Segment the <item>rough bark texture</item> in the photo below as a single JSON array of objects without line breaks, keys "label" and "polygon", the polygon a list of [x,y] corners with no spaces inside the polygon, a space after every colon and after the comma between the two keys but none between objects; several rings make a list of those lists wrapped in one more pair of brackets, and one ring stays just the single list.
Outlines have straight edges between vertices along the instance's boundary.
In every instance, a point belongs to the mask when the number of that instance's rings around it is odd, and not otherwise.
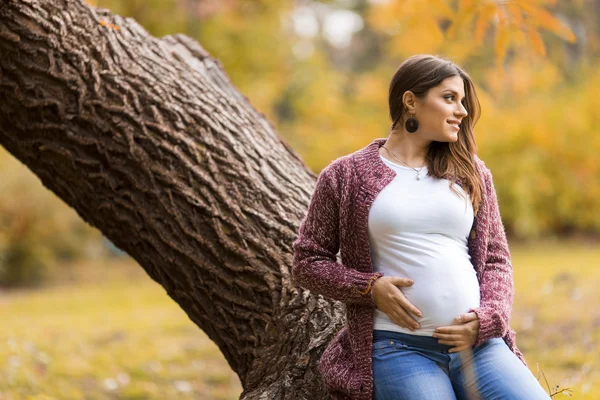
[{"label": "rough bark texture", "polygon": [[316,179],[301,159],[285,144],[262,115],[232,86],[220,63],[189,37],[179,35],[158,39],[152,37],[133,20],[111,15],[107,10],[94,9],[80,0],[0,0],[0,143],[39,177],[43,184],[123,250],[129,253],[208,336],[216,343],[243,384],[242,399],[327,398],[315,366],[326,344],[343,324],[343,305],[292,287],[290,283],[291,247]]}]

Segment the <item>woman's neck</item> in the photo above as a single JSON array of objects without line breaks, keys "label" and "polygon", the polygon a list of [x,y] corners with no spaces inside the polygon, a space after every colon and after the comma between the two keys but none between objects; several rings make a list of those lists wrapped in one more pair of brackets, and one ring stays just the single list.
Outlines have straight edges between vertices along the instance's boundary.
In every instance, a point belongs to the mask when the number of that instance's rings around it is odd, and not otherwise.
[{"label": "woman's neck", "polygon": [[411,167],[418,168],[426,165],[425,159],[427,152],[427,147],[424,147],[411,138],[403,138],[398,134],[391,134],[386,142],[379,149],[379,154],[393,162],[405,163]]}]

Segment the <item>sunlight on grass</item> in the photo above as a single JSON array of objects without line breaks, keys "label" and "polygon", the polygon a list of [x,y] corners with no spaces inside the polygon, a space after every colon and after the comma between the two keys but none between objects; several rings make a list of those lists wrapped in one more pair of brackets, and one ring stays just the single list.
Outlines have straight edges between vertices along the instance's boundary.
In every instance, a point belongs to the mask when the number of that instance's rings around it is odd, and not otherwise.
[{"label": "sunlight on grass", "polygon": [[[600,278],[600,246],[596,243],[585,244],[548,241],[531,246],[510,243],[515,276],[515,298],[511,324],[517,332],[517,344],[524,354],[532,372],[538,377],[537,364],[542,369],[551,388],[558,385],[562,388],[570,388],[574,399],[600,399],[600,311],[597,306],[600,302],[600,294],[597,289]],[[544,379],[540,377],[543,387],[549,392]]]},{"label": "sunlight on grass", "polygon": [[17,399],[38,394],[44,394],[59,399],[199,399],[237,399],[242,390],[238,378],[231,370],[216,346],[185,314],[166,294],[162,287],[147,277],[131,282],[117,281],[52,288],[37,291],[12,294],[1,299],[0,318],[3,328],[0,332],[0,360],[8,360],[0,365],[0,398]]},{"label": "sunlight on grass", "polygon": [[[0,296],[0,399],[62,399],[237,399],[242,390],[239,380],[231,370],[216,346],[206,336],[165,293],[164,289],[154,282],[135,264],[129,262],[118,267],[88,266],[84,282],[58,285],[35,291],[20,291]],[[510,242],[515,275],[515,300],[511,324],[518,334],[517,341],[534,375],[538,375],[538,365],[543,371],[550,386],[549,391],[543,378],[539,378],[547,392],[568,388],[575,399],[595,399],[600,397],[600,309],[600,294],[596,289],[600,276],[600,246],[549,242],[527,245]]]}]

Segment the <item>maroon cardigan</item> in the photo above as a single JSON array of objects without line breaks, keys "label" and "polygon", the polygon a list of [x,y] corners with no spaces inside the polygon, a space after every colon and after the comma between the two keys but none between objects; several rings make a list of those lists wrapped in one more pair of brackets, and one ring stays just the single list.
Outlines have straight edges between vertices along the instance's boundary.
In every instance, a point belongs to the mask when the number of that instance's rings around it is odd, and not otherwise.
[{"label": "maroon cardigan", "polygon": [[[333,399],[372,399],[373,385],[371,353],[373,332],[373,312],[376,307],[371,294],[374,281],[384,273],[373,273],[368,232],[368,214],[375,197],[397,174],[382,162],[379,155],[379,147],[386,142],[387,138],[378,138],[362,149],[334,160],[320,174],[306,215],[301,222],[297,239],[293,243],[294,256],[292,270],[293,282],[313,292],[345,303],[347,323],[330,342],[320,358],[319,371],[327,388]],[[468,239],[468,249],[480,286],[480,307],[468,310],[477,313],[480,325],[476,346],[494,337],[501,337],[522,362],[527,365],[521,353],[515,345],[515,331],[509,327],[514,292],[512,266],[505,232],[490,171],[475,154],[474,159],[485,188],[480,207]],[[336,258],[339,249],[341,264]]]}]

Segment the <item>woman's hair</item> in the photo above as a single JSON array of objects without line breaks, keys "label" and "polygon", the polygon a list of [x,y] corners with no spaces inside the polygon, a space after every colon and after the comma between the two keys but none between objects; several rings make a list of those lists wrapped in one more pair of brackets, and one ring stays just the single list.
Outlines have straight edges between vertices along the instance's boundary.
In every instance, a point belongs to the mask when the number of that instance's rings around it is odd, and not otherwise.
[{"label": "woman's hair", "polygon": [[404,107],[402,100],[403,95],[408,89],[422,100],[426,97],[429,89],[438,85],[445,79],[452,76],[460,76],[464,83],[465,94],[464,106],[469,114],[461,121],[457,142],[442,142],[434,141],[430,144],[426,156],[426,162],[428,166],[428,175],[436,177],[450,179],[450,189],[463,197],[453,186],[455,182],[459,183],[470,196],[475,215],[477,214],[483,190],[483,185],[476,167],[473,155],[477,153],[477,146],[474,138],[473,127],[479,118],[481,110],[471,77],[457,65],[452,62],[437,56],[425,54],[411,56],[401,64],[396,71],[391,81],[389,89],[389,110],[392,123],[390,131],[394,131],[397,124],[405,122],[408,112]]}]

